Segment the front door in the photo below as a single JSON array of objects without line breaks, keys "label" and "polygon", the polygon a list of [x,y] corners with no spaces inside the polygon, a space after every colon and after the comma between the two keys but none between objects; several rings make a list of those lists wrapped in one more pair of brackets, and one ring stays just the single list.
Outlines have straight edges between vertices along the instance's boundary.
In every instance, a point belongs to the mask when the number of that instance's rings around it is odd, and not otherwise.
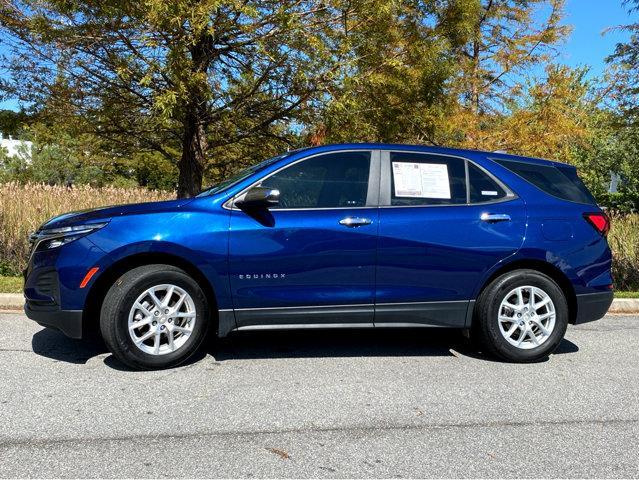
[{"label": "front door", "polygon": [[269,325],[306,325],[328,326],[334,324],[373,324],[374,285],[378,222],[377,206],[379,158],[376,152],[359,150],[325,153],[300,160],[279,170],[260,181],[259,185],[280,191],[280,205],[266,209],[235,209],[231,212],[229,250],[230,283],[238,327],[246,329]]},{"label": "front door", "polygon": [[375,325],[420,324],[456,327],[464,327],[470,299],[488,270],[518,250],[522,244],[525,232],[526,218],[525,204],[496,179],[478,165],[459,157],[409,152],[382,152],[382,174]]}]

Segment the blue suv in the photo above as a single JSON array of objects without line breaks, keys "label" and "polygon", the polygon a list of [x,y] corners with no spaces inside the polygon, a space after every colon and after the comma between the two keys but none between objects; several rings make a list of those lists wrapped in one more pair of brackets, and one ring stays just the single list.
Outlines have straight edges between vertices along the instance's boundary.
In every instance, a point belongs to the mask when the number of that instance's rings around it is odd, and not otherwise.
[{"label": "blue suv", "polygon": [[570,165],[497,153],[387,144],[348,144],[310,148],[279,155],[247,169],[190,199],[110,207],[62,215],[49,220],[32,235],[32,250],[25,276],[26,315],[42,325],[56,328],[76,339],[98,328],[111,352],[129,367],[144,369],[165,368],[182,363],[197,350],[209,330],[222,337],[233,331],[270,329],[356,327],[448,327],[468,330],[483,351],[509,361],[530,362],[547,356],[560,344],[569,323],[576,324],[602,318],[612,302],[611,254],[606,239],[609,221]]}]

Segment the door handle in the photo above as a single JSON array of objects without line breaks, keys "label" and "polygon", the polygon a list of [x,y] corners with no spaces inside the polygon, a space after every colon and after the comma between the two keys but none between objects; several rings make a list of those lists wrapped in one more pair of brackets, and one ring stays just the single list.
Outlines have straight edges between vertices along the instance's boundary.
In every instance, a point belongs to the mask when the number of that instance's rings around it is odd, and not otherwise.
[{"label": "door handle", "polygon": [[344,226],[354,228],[352,227],[357,227],[371,224],[372,222],[370,219],[358,217],[347,217],[339,221],[340,224]]},{"label": "door handle", "polygon": [[493,223],[495,222],[510,221],[511,219],[510,215],[506,214],[500,214],[482,213],[480,217],[481,220],[486,222]]}]

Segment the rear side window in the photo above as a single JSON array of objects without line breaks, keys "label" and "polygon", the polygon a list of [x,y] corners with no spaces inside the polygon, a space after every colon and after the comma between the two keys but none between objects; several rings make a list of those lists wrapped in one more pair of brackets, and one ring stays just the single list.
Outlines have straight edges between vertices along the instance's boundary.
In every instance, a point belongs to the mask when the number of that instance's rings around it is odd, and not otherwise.
[{"label": "rear side window", "polygon": [[534,185],[538,188],[558,198],[579,203],[592,204],[596,204],[596,202],[583,183],[578,177],[575,169],[571,167],[560,167],[541,165],[537,165],[518,161],[498,160],[494,160],[499,164],[510,170]]},{"label": "rear side window", "polygon": [[478,167],[469,162],[468,164],[469,184],[469,197],[470,203],[482,203],[501,199],[507,196],[507,192],[494,180],[486,173]]},{"label": "rear side window", "polygon": [[391,152],[390,156],[391,164],[391,206],[466,204],[465,160],[458,158],[416,153],[397,152]]}]

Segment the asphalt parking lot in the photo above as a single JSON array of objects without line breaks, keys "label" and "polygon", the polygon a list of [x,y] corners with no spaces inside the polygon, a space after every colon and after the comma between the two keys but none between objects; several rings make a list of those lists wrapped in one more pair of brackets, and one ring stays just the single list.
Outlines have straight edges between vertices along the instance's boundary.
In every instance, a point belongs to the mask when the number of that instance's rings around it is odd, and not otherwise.
[{"label": "asphalt parking lot", "polygon": [[193,362],[178,369],[156,372],[127,372],[102,346],[71,340],[54,331],[43,329],[19,314],[0,315],[0,477],[160,477],[164,476],[215,477],[634,477],[639,476],[639,317],[609,316],[598,322],[570,328],[559,352],[540,364],[520,365],[494,362],[473,351],[457,332],[431,330],[296,332],[238,334],[210,347]]}]

